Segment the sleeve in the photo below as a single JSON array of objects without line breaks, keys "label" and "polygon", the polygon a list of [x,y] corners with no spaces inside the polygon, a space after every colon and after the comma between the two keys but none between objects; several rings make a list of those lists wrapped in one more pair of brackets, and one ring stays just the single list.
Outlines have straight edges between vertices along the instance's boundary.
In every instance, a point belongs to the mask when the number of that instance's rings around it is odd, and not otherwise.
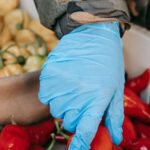
[{"label": "sleeve", "polygon": [[35,5],[37,9],[41,23],[48,28],[50,28],[51,29],[55,23],[57,18],[58,18],[64,14],[67,8],[67,3],[62,3],[57,1],[59,0],[34,0]]},{"label": "sleeve", "polygon": [[[130,27],[130,17],[127,5],[126,0],[93,0],[95,1],[91,0],[71,0],[68,4],[67,10],[65,14],[60,18],[57,21],[54,28],[56,34],[59,39],[64,35],[69,33],[70,32],[74,29],[84,24],[91,23],[92,23],[95,21],[91,19],[93,19],[97,18],[98,19],[94,22],[99,22],[101,18],[104,18],[104,21],[114,19],[119,21],[123,24],[120,25],[121,35],[122,37],[126,30],[128,30]],[[81,13],[84,12],[85,12],[91,15],[92,17],[89,19],[87,16],[83,18],[82,16],[81,18]],[[76,12],[80,13],[80,15],[76,15],[78,16],[75,18],[72,17]],[[84,18],[84,21],[80,23],[80,19],[82,21]]]},{"label": "sleeve", "polygon": [[[88,23],[99,22],[101,18],[106,18],[111,20],[111,18],[119,20],[120,22],[124,22],[126,24],[125,27],[129,28],[129,21],[130,19],[127,6],[126,4],[126,0],[76,0],[34,0],[37,10],[38,11],[41,23],[48,28],[52,29],[55,31],[56,35],[59,39],[66,34],[70,32],[74,29],[84,24]],[[81,13],[85,12],[93,16],[89,19],[97,18],[97,20],[91,20],[89,21],[87,15],[85,18],[84,16],[85,23],[82,23],[78,20],[76,18],[72,18],[72,14],[74,14],[77,12]],[[80,13],[80,16],[77,18],[83,20],[83,18]]]}]

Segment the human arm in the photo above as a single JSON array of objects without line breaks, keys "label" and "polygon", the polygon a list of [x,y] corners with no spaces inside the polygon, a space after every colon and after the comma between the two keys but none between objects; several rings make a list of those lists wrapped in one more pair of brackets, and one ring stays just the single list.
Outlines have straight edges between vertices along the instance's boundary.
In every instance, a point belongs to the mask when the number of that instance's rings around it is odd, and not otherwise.
[{"label": "human arm", "polygon": [[89,150],[91,142],[104,115],[105,124],[108,129],[115,144],[119,144],[122,139],[122,135],[123,109],[123,99],[124,77],[123,52],[122,47],[122,42],[120,37],[119,22],[109,22],[107,23],[101,23],[84,25],[76,29],[63,37],[57,47],[52,51],[43,67],[40,79],[40,86],[39,97],[41,102],[46,105],[49,105],[51,113],[55,118],[63,119],[63,125],[65,129],[71,132],[76,132],[69,150]]},{"label": "human arm", "polygon": [[86,1],[78,0],[43,0],[34,0],[38,13],[39,14],[41,23],[48,28],[52,29],[55,31],[56,35],[59,39],[63,36],[67,34],[76,28],[84,24],[94,23],[101,22],[116,21],[116,20],[120,22],[122,26],[122,35],[125,31],[125,30],[130,28],[129,21],[130,23],[130,18],[126,2],[126,0],[107,0],[103,1],[95,0],[94,1],[90,0],[84,0]]},{"label": "human arm", "polygon": [[49,107],[47,106],[42,105],[38,100],[38,94],[39,78],[39,72],[34,72],[36,73],[30,73],[18,76],[11,77],[2,79],[0,79],[1,84],[0,85],[0,124],[3,124],[10,123],[12,117],[17,123],[22,124],[31,124],[42,120],[50,116],[49,111]]},{"label": "human arm", "polygon": [[[112,6],[109,0],[104,2],[96,1],[80,2],[79,0],[79,4],[76,8],[77,13],[84,14],[89,11],[92,13],[86,13],[96,20],[87,22],[84,19],[83,25],[80,19],[78,21],[74,18],[74,14],[71,9],[67,11],[68,13],[57,19],[54,28],[57,35],[61,40],[57,47],[52,51],[43,67],[40,79],[40,87],[39,98],[42,103],[50,106],[50,111],[54,117],[63,119],[63,125],[66,130],[76,133],[75,134],[74,138],[69,150],[80,150],[82,149],[87,150],[90,148],[90,144],[97,130],[97,128],[103,116],[104,116],[105,124],[109,130],[110,133],[115,144],[119,144],[122,139],[123,104],[124,71],[122,48],[122,42],[120,36],[120,27],[119,21],[128,22],[129,20],[128,12],[126,8],[126,4],[124,0],[118,2],[123,2],[119,6],[114,4],[115,8],[109,8]],[[112,17],[114,13],[116,13],[115,20],[115,24]],[[104,3],[108,7],[102,9]],[[123,11],[117,11],[118,9],[122,10],[121,8],[126,9]],[[45,14],[43,17],[48,14],[45,10]],[[102,18],[101,14],[105,14]],[[100,21],[101,18],[104,21]],[[104,12],[105,9],[106,15]],[[96,8],[98,9],[91,9]]]}]

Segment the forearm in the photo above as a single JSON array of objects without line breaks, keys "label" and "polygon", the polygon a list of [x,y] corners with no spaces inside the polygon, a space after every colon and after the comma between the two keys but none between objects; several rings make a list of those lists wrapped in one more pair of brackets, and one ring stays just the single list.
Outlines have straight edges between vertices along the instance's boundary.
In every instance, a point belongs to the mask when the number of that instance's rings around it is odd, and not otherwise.
[{"label": "forearm", "polygon": [[45,106],[38,101],[38,96],[37,98],[38,92],[38,83],[39,73],[32,73],[28,75],[23,75],[1,80],[0,89],[1,89],[0,92],[1,97],[0,100],[0,124],[10,123],[11,117],[18,123],[21,124],[28,124],[36,122],[46,118],[49,116],[49,107],[47,106]]}]

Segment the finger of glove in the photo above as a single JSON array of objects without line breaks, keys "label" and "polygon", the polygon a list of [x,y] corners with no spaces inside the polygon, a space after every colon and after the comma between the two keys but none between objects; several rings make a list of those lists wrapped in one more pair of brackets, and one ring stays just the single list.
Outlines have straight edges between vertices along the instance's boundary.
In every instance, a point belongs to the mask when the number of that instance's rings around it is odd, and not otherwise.
[{"label": "finger of glove", "polygon": [[67,112],[66,111],[65,116],[63,120],[63,124],[62,124],[65,130],[66,129],[68,131],[73,133],[73,131],[74,133],[76,128],[81,112],[80,114],[79,110],[71,110]]},{"label": "finger of glove", "polygon": [[69,148],[69,150],[84,150],[88,150],[90,149],[90,145],[92,141],[96,134],[99,125],[103,115],[105,111],[109,104],[109,100],[108,99],[111,99],[108,95],[107,99],[102,100],[98,100],[101,102],[94,107],[89,108],[82,116],[78,123],[77,127],[76,128],[76,132],[74,136],[71,144]]},{"label": "finger of glove", "polygon": [[[75,92],[69,95],[70,96],[61,98],[67,100],[69,97],[69,99],[66,104],[70,106],[69,109],[65,109],[66,111],[64,112],[63,125],[65,129],[71,132],[75,132],[77,124],[78,124],[81,117],[87,109],[89,106],[90,108],[94,106],[96,102],[99,102],[99,99],[95,99],[98,97],[96,92],[92,90],[91,91],[89,87],[89,91],[84,91],[83,88],[80,92],[83,94],[76,95]],[[96,108],[95,110],[91,110],[91,111],[93,115],[97,115],[97,112],[99,112],[98,108],[96,112]],[[57,112],[62,112],[63,108],[61,106],[61,110],[58,110],[57,108]],[[73,106],[69,105],[71,101],[72,103],[73,101]],[[106,104],[102,104],[102,100],[100,106],[104,105]],[[62,101],[61,103],[63,103],[63,100]],[[58,103],[57,107],[59,105]],[[55,109],[56,111],[56,106]],[[74,95],[76,96],[73,96]]]},{"label": "finger of glove", "polygon": [[123,90],[118,90],[115,95],[112,101],[109,106],[107,111],[105,120],[105,124],[108,129],[111,136],[114,144],[119,145],[121,143],[122,139],[122,126],[124,117],[123,102]]},{"label": "finger of glove", "polygon": [[79,123],[77,128],[76,133],[73,138],[72,142],[69,148],[69,150],[88,150],[90,149],[90,145],[98,129],[99,124],[101,119],[99,117],[89,116],[91,115],[82,117]]},{"label": "finger of glove", "polygon": [[45,104],[49,104],[51,100],[57,97],[57,98],[72,92],[76,89],[75,85],[76,85],[74,80],[73,80],[69,78],[67,73],[64,69],[64,67],[57,63],[52,63],[46,62],[43,67],[40,77],[40,81],[39,96],[40,101]]}]

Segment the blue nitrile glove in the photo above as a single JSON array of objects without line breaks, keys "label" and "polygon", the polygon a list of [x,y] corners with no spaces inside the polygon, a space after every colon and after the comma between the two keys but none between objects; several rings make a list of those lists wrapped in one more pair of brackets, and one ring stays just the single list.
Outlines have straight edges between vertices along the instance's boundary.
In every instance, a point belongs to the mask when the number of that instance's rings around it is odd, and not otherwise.
[{"label": "blue nitrile glove", "polygon": [[108,23],[101,23],[85,25],[81,26],[62,38],[59,44],[49,56],[45,64],[44,64],[40,78],[40,88],[39,97],[42,103],[50,105],[50,110],[52,115],[57,118],[63,119],[63,125],[65,129],[71,132],[75,132],[75,135],[70,146],[69,150],[90,150],[90,145],[95,135],[103,116],[105,116],[105,124],[108,129],[115,144],[119,144],[122,139],[123,106],[123,98],[124,76],[124,69],[123,58],[122,41],[120,37],[119,26],[119,22],[110,22]]}]

